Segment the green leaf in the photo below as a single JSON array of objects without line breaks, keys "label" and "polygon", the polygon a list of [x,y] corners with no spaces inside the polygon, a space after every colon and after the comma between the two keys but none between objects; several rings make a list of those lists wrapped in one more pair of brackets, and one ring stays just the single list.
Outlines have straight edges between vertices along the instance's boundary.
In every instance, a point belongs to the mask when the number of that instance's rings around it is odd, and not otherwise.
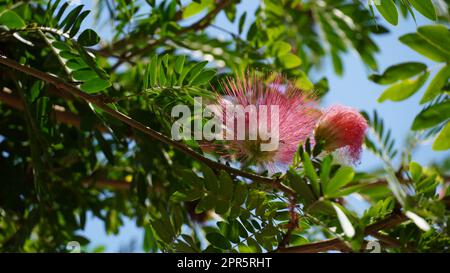
[{"label": "green leaf", "polygon": [[199,213],[213,209],[216,205],[216,199],[215,197],[211,195],[207,195],[202,199],[200,201],[197,205],[194,212]]},{"label": "green leaf", "polygon": [[354,177],[355,174],[352,168],[347,166],[345,166],[340,168],[329,182],[326,187],[324,191],[325,191],[325,194],[332,194],[342,187],[346,185],[352,181]]},{"label": "green leaf", "polygon": [[305,151],[302,156],[303,162],[303,166],[305,173],[305,174],[309,179],[311,183],[311,185],[316,195],[319,196],[320,194],[320,186],[318,180],[319,179],[317,175],[313,165],[310,159],[309,154]]},{"label": "green leaf", "polygon": [[450,58],[450,54],[446,53],[446,51],[443,51],[439,48],[430,43],[420,35],[416,33],[411,33],[403,36],[399,38],[401,42],[417,52],[430,59],[437,62],[447,62]]},{"label": "green leaf", "polygon": [[231,244],[230,243],[224,236],[219,233],[215,232],[211,233],[206,234],[206,239],[214,246],[221,249],[227,249],[231,248]]},{"label": "green leaf", "polygon": [[201,198],[203,194],[203,192],[196,189],[192,189],[194,190],[190,190],[187,192],[182,192],[178,191],[174,192],[170,198],[171,200],[175,202],[186,201],[193,201]]},{"label": "green leaf", "polygon": [[318,85],[314,86],[314,85],[310,80],[304,71],[298,70],[297,71],[298,75],[295,81],[295,86],[303,90],[308,91],[320,92],[320,86],[321,82],[318,82]]},{"label": "green leaf", "polygon": [[258,30],[258,26],[257,26],[256,22],[253,22],[250,27],[247,33],[247,40],[249,41],[251,41],[255,38],[258,31],[256,30]]},{"label": "green leaf", "polygon": [[268,224],[270,225],[266,225],[262,231],[259,233],[264,237],[272,237],[278,235],[279,231],[278,230],[275,226]]},{"label": "green leaf", "polygon": [[78,55],[70,51],[63,51],[59,52],[60,57],[62,57],[62,58],[67,60],[74,59],[78,57]]},{"label": "green leaf", "polygon": [[80,58],[75,58],[77,59],[72,59],[67,61],[65,64],[69,69],[74,70],[78,70],[86,68],[88,68],[88,65]]},{"label": "green leaf", "polygon": [[37,81],[36,81],[31,88],[30,93],[29,99],[30,103],[34,102],[39,96],[41,92],[42,86],[41,82]]},{"label": "green leaf", "polygon": [[310,204],[312,204],[316,199],[316,198],[308,185],[305,180],[302,179],[298,174],[291,170],[289,170],[287,174],[288,180],[289,178],[290,185],[296,192],[307,208]]},{"label": "green leaf", "polygon": [[321,166],[320,176],[320,180],[322,184],[323,187],[326,188],[329,181],[329,175],[331,170],[333,158],[329,155],[323,159]]},{"label": "green leaf", "polygon": [[19,29],[25,27],[26,25],[22,18],[15,12],[11,10],[7,10],[0,14],[0,25],[4,25],[8,27],[10,29]]},{"label": "green leaf", "polygon": [[342,76],[343,74],[344,67],[342,61],[342,60],[339,55],[337,51],[336,50],[332,50],[331,53],[332,60],[334,71],[335,71],[337,75]]},{"label": "green leaf", "polygon": [[89,67],[96,71],[97,75],[101,78],[106,80],[110,78],[109,77],[104,70],[100,67],[98,65],[95,59],[95,55],[94,55],[90,52],[86,51],[86,49],[77,43],[74,45],[77,51],[80,55],[75,58],[81,57],[85,63],[89,65]]},{"label": "green leaf", "polygon": [[252,253],[258,253],[262,252],[261,246],[260,246],[256,240],[251,237],[250,236],[247,240],[248,247],[250,248]]},{"label": "green leaf", "polygon": [[48,1],[47,12],[49,16],[53,15],[56,9],[59,5],[61,1],[62,0],[55,0],[54,2]]},{"label": "green leaf", "polygon": [[243,30],[243,28],[245,21],[247,13],[248,12],[244,12],[241,16],[239,20],[238,29],[238,33],[241,34]]},{"label": "green leaf", "polygon": [[343,187],[340,189],[332,193],[328,193],[326,196],[326,197],[331,198],[335,198],[344,197],[349,195],[355,192],[358,192],[362,190],[365,190],[366,184],[365,186],[362,182],[361,184],[357,184],[349,186]]},{"label": "green leaf", "polygon": [[418,11],[423,15],[428,18],[434,21],[437,19],[436,12],[432,0],[408,0],[409,3]]},{"label": "green leaf", "polygon": [[417,115],[414,121],[411,129],[415,131],[419,130],[423,130],[434,126],[450,118],[450,100],[448,100],[443,102],[433,105],[425,109]]},{"label": "green leaf", "polygon": [[432,148],[437,151],[442,151],[450,149],[450,123],[447,123],[438,136],[435,141]]},{"label": "green leaf", "polygon": [[346,215],[343,210],[344,210],[339,204],[333,203],[332,202],[333,207],[335,210],[339,221],[344,232],[347,237],[352,238],[355,234],[355,230],[352,224]]},{"label": "green leaf", "polygon": [[207,166],[206,165],[202,165],[202,170],[205,181],[205,183],[206,189],[214,193],[218,193],[219,191],[219,182],[216,176],[212,170]]},{"label": "green leaf", "polygon": [[265,198],[265,194],[263,192],[254,190],[252,191],[250,191],[247,201],[247,209],[253,210],[253,209],[257,208],[263,203]]},{"label": "green leaf", "polygon": [[228,212],[230,207],[230,203],[229,200],[225,200],[221,198],[220,198],[215,201],[215,206],[214,208],[216,213],[220,215],[228,214],[226,213]]},{"label": "green leaf", "polygon": [[276,41],[272,46],[272,51],[271,49],[272,55],[274,55],[280,57],[287,54],[291,51],[291,46],[289,43],[282,41]]},{"label": "green leaf", "polygon": [[418,28],[418,34],[421,36],[431,44],[434,46],[447,54],[450,54],[450,50],[449,46],[450,44],[450,32],[448,28],[442,25],[430,25],[428,26],[423,26]]},{"label": "green leaf", "polygon": [[393,85],[384,91],[380,97],[379,96],[378,102],[383,102],[387,100],[396,101],[402,101],[410,97],[416,93],[423,85],[426,81],[429,76],[429,72],[428,71],[414,79],[410,79],[402,81]]},{"label": "green leaf", "polygon": [[232,198],[234,186],[233,183],[233,181],[228,173],[222,170],[221,170],[219,175],[220,187],[220,193],[226,200],[230,200]]},{"label": "green leaf", "polygon": [[113,165],[115,164],[115,160],[112,148],[110,144],[103,136],[99,131],[95,131],[95,136],[98,142],[103,153],[107,159],[110,164]]},{"label": "green leaf", "polygon": [[71,11],[69,13],[62,22],[59,26],[60,28],[64,26],[63,32],[67,32],[72,26],[74,24],[76,19],[80,13],[84,6],[85,5],[80,5],[76,7]]},{"label": "green leaf", "polygon": [[152,226],[156,233],[163,241],[170,244],[175,236],[172,226],[169,221],[160,219],[151,222]]},{"label": "green leaf", "polygon": [[191,85],[202,85],[207,83],[216,75],[216,71],[212,69],[209,69],[202,72],[197,76],[193,79],[190,80],[192,80]]},{"label": "green leaf", "polygon": [[73,25],[70,30],[69,35],[71,38],[75,36],[78,32],[84,19],[85,19],[90,12],[91,11],[87,10],[82,12],[78,15]]},{"label": "green leaf", "polygon": [[239,222],[233,219],[229,220],[229,223],[223,221],[221,222],[216,223],[219,227],[222,234],[232,242],[235,243],[239,243],[240,226]]},{"label": "green leaf", "polygon": [[382,75],[375,74],[371,75],[369,79],[376,83],[383,85],[393,84],[398,81],[410,78],[426,70],[427,68],[426,64],[415,62],[409,62],[405,63],[399,64],[389,67]]},{"label": "green leaf", "polygon": [[426,232],[430,230],[431,228],[429,224],[421,217],[414,213],[410,211],[406,211],[405,213],[405,217],[406,216],[410,219],[422,230]]},{"label": "green leaf", "polygon": [[103,79],[97,78],[84,82],[80,87],[80,89],[88,93],[94,93],[99,92],[111,86],[111,85],[110,81]]},{"label": "green leaf", "polygon": [[450,76],[450,65],[445,65],[436,75],[430,83],[426,91],[420,102],[422,104],[432,100],[433,99],[440,93],[441,93],[444,86],[448,83]]},{"label": "green leaf", "polygon": [[235,206],[239,206],[243,204],[244,203],[247,196],[247,191],[248,193],[247,187],[246,185],[242,183],[238,183],[235,187],[233,198],[233,203]]},{"label": "green leaf", "polygon": [[185,55],[181,55],[177,57],[175,63],[174,69],[176,73],[181,74],[181,73],[183,69],[184,64],[186,56]]},{"label": "green leaf", "polygon": [[60,7],[58,12],[55,18],[54,17],[55,21],[59,22],[60,19],[69,5],[69,3],[68,2],[64,2],[62,6]]},{"label": "green leaf", "polygon": [[95,71],[94,71],[89,68],[85,69],[83,69],[72,72],[72,74],[71,74],[74,79],[80,81],[88,81],[94,79],[98,77]]},{"label": "green leaf", "polygon": [[236,5],[228,5],[224,10],[225,14],[227,18],[230,22],[234,23],[234,22],[236,18],[236,14],[237,8],[236,10]]},{"label": "green leaf", "polygon": [[291,69],[299,66],[302,64],[302,60],[297,56],[291,53],[289,53],[280,57],[279,59],[282,65],[287,69]]},{"label": "green leaf", "polygon": [[192,83],[195,79],[202,71],[204,68],[208,63],[207,61],[203,61],[196,64],[189,70],[189,84],[193,84]]},{"label": "green leaf", "polygon": [[395,3],[391,0],[380,0],[380,3],[375,6],[380,13],[389,23],[393,25],[397,25],[398,23],[398,12]]},{"label": "green leaf", "polygon": [[148,72],[147,74],[149,77],[149,86],[155,86],[157,83],[158,75],[157,77],[158,67],[158,57],[157,55],[153,55],[151,59],[149,64],[147,68]]},{"label": "green leaf", "polygon": [[422,175],[422,167],[421,165],[417,163],[412,161],[409,165],[409,170],[411,174],[412,179],[415,181],[419,181]]},{"label": "green leaf", "polygon": [[191,3],[183,10],[182,17],[184,19],[191,17],[201,12],[213,4],[213,0],[203,0],[199,3],[197,2],[193,2]]},{"label": "green leaf", "polygon": [[94,30],[90,29],[86,29],[79,35],[78,40],[77,40],[80,45],[83,46],[87,47],[96,45],[97,44],[100,42],[100,38],[96,32]]},{"label": "green leaf", "polygon": [[195,174],[192,170],[188,169],[180,169],[182,170],[177,170],[176,172],[182,179],[184,184],[191,186],[192,186],[192,188],[199,190],[197,191],[201,191],[204,189],[203,186],[203,180]]},{"label": "green leaf", "polygon": [[60,51],[69,51],[73,50],[65,43],[60,41],[54,41],[50,44],[52,44],[52,46]]}]

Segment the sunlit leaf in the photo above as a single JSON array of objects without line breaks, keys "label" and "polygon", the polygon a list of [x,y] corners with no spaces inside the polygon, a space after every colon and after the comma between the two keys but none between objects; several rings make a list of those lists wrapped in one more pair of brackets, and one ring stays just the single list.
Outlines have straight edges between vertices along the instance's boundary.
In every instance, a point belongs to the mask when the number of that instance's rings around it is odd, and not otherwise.
[{"label": "sunlit leaf", "polygon": [[355,230],[352,224],[346,215],[343,211],[341,206],[335,203],[332,203],[333,207],[335,210],[338,218],[341,225],[342,229],[347,237],[352,238],[355,234]]},{"label": "sunlit leaf", "polygon": [[410,78],[426,70],[427,66],[423,63],[411,62],[407,62],[409,63],[404,63],[396,65],[390,67],[381,75],[376,74],[369,76],[370,80],[383,85],[392,84],[398,81]]},{"label": "sunlit leaf", "polygon": [[23,19],[15,12],[11,10],[7,10],[5,11],[0,13],[0,25],[4,25],[8,27],[10,29],[19,29],[25,27],[26,25]]},{"label": "sunlit leaf", "polygon": [[425,103],[435,98],[438,94],[442,92],[442,90],[447,83],[449,82],[450,74],[450,65],[445,65],[436,75],[430,83],[421,100],[420,103]]},{"label": "sunlit leaf", "polygon": [[450,122],[445,125],[445,126],[439,134],[435,141],[433,145],[433,149],[438,151],[442,151],[450,149]]},{"label": "sunlit leaf", "polygon": [[393,25],[397,25],[398,23],[398,12],[395,3],[391,0],[379,0],[379,4],[375,5],[378,10],[383,17],[391,24]]},{"label": "sunlit leaf", "polygon": [[450,101],[447,100],[441,103],[435,104],[427,108],[418,114],[415,119],[412,126],[412,130],[421,130],[429,128],[438,124],[450,118]]},{"label": "sunlit leaf", "polygon": [[94,79],[89,80],[80,85],[80,89],[88,93],[96,93],[106,89],[107,88],[111,86],[111,85],[110,81],[98,78],[94,78]]},{"label": "sunlit leaf", "polygon": [[429,76],[429,72],[427,72],[414,79],[410,79],[402,81],[393,85],[384,91],[380,97],[379,96],[378,102],[383,102],[387,100],[396,101],[401,101],[406,99],[410,97],[416,93],[423,85]]}]

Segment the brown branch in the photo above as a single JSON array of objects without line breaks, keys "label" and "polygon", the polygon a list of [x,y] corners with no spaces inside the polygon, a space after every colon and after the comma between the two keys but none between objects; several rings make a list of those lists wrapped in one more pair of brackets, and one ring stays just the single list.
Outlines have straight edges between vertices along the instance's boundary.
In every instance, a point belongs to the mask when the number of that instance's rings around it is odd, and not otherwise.
[{"label": "brown branch", "polygon": [[126,115],[109,107],[108,105],[104,103],[101,97],[88,94],[56,77],[33,68],[22,65],[13,60],[10,59],[3,55],[0,55],[0,63],[4,65],[32,76],[56,86],[56,87],[97,106],[100,109],[112,117],[145,134],[153,139],[169,145],[191,157],[205,164],[213,169],[223,170],[233,175],[240,176],[251,180],[269,185],[291,196],[295,195],[295,192],[290,188],[285,185],[278,179],[274,179],[246,172],[220,163],[207,158],[188,147],[182,143],[175,141]]},{"label": "brown branch", "polygon": [[[81,125],[81,120],[78,115],[75,114],[66,110],[65,107],[58,105],[53,105],[51,115],[57,122],[73,126],[79,129]],[[19,97],[12,95],[12,91],[4,87],[0,92],[0,101],[9,106],[15,109],[23,111],[24,110],[24,106],[22,102]],[[99,123],[95,128],[101,132],[109,132],[106,128]]]},{"label": "brown branch", "polygon": [[387,235],[382,234],[377,231],[370,234],[372,236],[376,238],[387,247],[394,248],[400,247],[401,245],[402,244],[398,240]]},{"label": "brown branch", "polygon": [[[278,252],[283,253],[314,253],[334,250],[341,251],[345,250],[348,248],[346,244],[338,238],[334,238],[316,242],[293,247],[283,248],[279,249]],[[395,212],[385,219],[373,224],[366,227],[365,231],[365,235],[377,235],[378,231],[385,229],[389,229],[395,227],[409,219],[400,212]]]},{"label": "brown branch", "polygon": [[298,215],[295,209],[296,209],[297,203],[295,196],[290,196],[289,205],[289,211],[290,219],[288,223],[287,224],[287,229],[286,233],[283,237],[282,241],[279,244],[278,248],[285,248],[288,244],[291,238],[292,233],[298,226]]},{"label": "brown branch", "polygon": [[118,180],[99,178],[101,179],[87,179],[81,182],[86,185],[93,185],[99,188],[109,188],[120,191],[127,190],[130,188],[131,183],[128,182],[124,180]]}]

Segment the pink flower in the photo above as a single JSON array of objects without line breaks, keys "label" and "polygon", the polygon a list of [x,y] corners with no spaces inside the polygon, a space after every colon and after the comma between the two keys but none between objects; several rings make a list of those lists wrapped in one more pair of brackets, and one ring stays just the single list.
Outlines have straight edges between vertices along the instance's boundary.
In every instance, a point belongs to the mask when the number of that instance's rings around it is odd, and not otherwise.
[{"label": "pink flower", "polygon": [[315,137],[315,141],[317,144],[321,143],[326,151],[331,152],[339,149],[353,164],[359,161],[365,134],[368,125],[364,117],[356,110],[349,107],[338,105],[333,105],[324,111],[314,132]]},{"label": "pink flower", "polygon": [[[316,107],[316,103],[312,97],[304,91],[296,87],[281,76],[269,75],[269,81],[255,74],[248,73],[245,77],[234,79],[228,78],[220,83],[225,94],[218,94],[215,102],[223,112],[223,119],[224,131],[234,133],[234,139],[227,138],[219,143],[208,143],[202,146],[205,151],[213,150],[219,154],[238,161],[246,165],[254,165],[266,167],[273,172],[278,164],[290,164],[299,145],[312,136],[312,132],[321,113]],[[249,136],[249,127],[255,125],[250,113],[241,115],[245,120],[245,139],[237,139],[237,115],[226,112],[226,107],[240,105],[244,107],[255,106],[253,113],[257,118],[256,124],[257,128],[262,128],[266,125],[269,132],[276,132],[278,136],[276,140],[276,149],[269,151],[263,151],[260,144],[266,144],[274,139],[269,140],[258,130],[256,137],[252,140]],[[235,126],[231,127],[226,122],[232,118]],[[268,110],[264,112],[260,106],[266,106]]]}]

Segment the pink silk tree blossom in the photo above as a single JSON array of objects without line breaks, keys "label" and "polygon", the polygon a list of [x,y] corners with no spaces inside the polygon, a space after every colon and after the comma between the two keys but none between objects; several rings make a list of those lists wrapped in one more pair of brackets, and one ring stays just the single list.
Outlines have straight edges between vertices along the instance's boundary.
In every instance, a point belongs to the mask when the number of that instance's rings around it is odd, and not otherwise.
[{"label": "pink silk tree blossom", "polygon": [[[267,80],[260,76],[250,73],[245,76],[237,79],[229,78],[220,82],[225,94],[218,94],[215,104],[224,111],[228,105],[256,106],[257,126],[261,126],[262,118],[264,114],[268,116],[267,123],[270,131],[271,120],[274,116],[271,110],[265,113],[261,113],[259,106],[266,105],[267,107],[278,106],[278,149],[271,151],[260,151],[260,144],[266,142],[259,132],[255,140],[248,139],[240,140],[235,138],[231,140],[224,140],[219,143],[203,143],[202,148],[206,151],[214,151],[223,157],[239,161],[245,165],[252,165],[263,166],[274,172],[278,165],[286,165],[291,163],[300,143],[304,143],[308,138],[312,137],[312,133],[321,114],[313,97],[308,93],[298,88],[281,76],[270,75],[271,80]],[[229,128],[226,123],[226,119],[236,119],[236,116],[225,113],[223,117],[223,124],[226,131],[236,131],[236,126]],[[250,125],[248,112],[245,116],[245,127],[247,133]]]},{"label": "pink silk tree blossom", "polygon": [[338,105],[333,105],[323,111],[323,114],[319,121],[314,133],[316,145],[317,144],[321,143],[326,151],[331,152],[337,150],[348,160],[352,163],[356,163],[359,161],[364,140],[365,133],[368,127],[367,122],[363,116],[356,110],[349,107]]}]

